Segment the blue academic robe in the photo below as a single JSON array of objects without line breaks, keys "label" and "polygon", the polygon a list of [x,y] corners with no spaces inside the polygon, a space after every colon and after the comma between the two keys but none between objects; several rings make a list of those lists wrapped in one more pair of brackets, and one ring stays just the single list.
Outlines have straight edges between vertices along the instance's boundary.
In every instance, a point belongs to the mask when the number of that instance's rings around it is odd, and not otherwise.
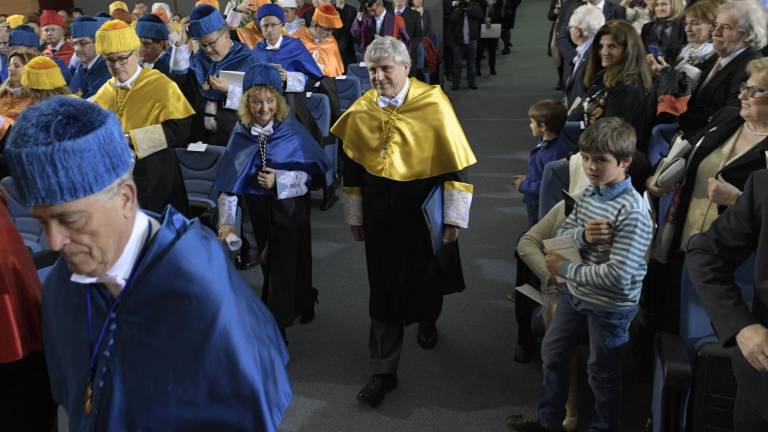
[{"label": "blue academic robe", "polygon": [[[319,145],[304,127],[290,115],[284,122],[273,122],[273,133],[268,139],[266,147],[266,166],[277,170],[294,171],[303,171],[310,175],[307,186],[309,187],[313,178],[328,185],[333,182],[333,168]],[[250,129],[238,122],[227,145],[226,153],[221,160],[215,183],[215,190],[234,194],[265,195],[270,193],[259,186],[256,179],[263,165],[257,138],[250,133]]]},{"label": "blue academic robe", "polygon": [[56,63],[60,70],[66,83],[70,82],[72,78],[72,74],[67,64],[55,57],[48,57],[50,58]]},{"label": "blue academic robe", "polygon": [[300,40],[290,37],[283,36],[279,50],[268,50],[266,40],[260,41],[253,49],[260,61],[267,63],[280,64],[286,71],[293,72],[302,72],[305,76],[305,82],[310,85],[309,78],[322,79],[323,75],[312,56]]},{"label": "blue academic robe", "polygon": [[69,83],[70,90],[74,93],[79,91],[83,91],[81,97],[85,99],[90,98],[112,77],[102,56],[100,56],[94,65],[86,71],[85,69],[86,65],[80,62],[75,70]]},{"label": "blue academic robe", "polygon": [[170,54],[167,52],[162,52],[153,65],[153,69],[157,70],[167,76],[171,76],[170,65]]},{"label": "blue academic robe", "polygon": [[288,353],[272,315],[236,272],[215,234],[195,219],[190,221],[168,205],[163,215],[160,228],[149,243],[137,265],[136,276],[109,322],[99,347],[93,389],[93,411],[89,417],[84,413],[84,397],[89,369],[90,341],[96,341],[109,307],[115,300],[102,285],[91,285],[92,330],[88,328],[86,292],[89,286],[70,282],[71,272],[63,260],[59,260],[44,283],[43,318],[44,345],[53,396],[69,413],[69,431],[95,430],[100,431],[176,430],[193,431],[276,431],[293,395],[285,366],[288,361]]},{"label": "blue academic robe", "polygon": [[227,95],[212,88],[206,89],[205,85],[209,76],[218,74],[221,70],[246,72],[253,65],[259,62],[258,58],[253,53],[248,47],[242,44],[235,42],[230,50],[224,58],[218,62],[212,62],[205,54],[203,50],[199,50],[190,57],[190,69],[194,74],[198,89],[201,96],[208,100],[215,101],[224,101]]}]

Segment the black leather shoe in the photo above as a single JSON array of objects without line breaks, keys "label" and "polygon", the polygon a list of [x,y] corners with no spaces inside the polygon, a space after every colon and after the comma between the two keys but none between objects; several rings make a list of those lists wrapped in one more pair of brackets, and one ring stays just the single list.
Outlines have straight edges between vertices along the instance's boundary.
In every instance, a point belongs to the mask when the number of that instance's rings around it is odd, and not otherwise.
[{"label": "black leather shoe", "polygon": [[503,55],[511,54],[509,53],[511,52],[510,48],[504,48],[501,53]]},{"label": "black leather shoe", "polygon": [[453,85],[452,85],[451,89],[455,91],[458,90],[459,90],[459,85],[458,83],[454,81]]},{"label": "black leather shoe", "polygon": [[515,349],[514,358],[514,362],[525,364],[531,362],[531,356],[530,349],[522,345],[516,345]]},{"label": "black leather shoe", "polygon": [[562,428],[552,429],[545,427],[536,417],[527,415],[511,415],[504,420],[507,427],[514,431],[521,432],[558,432],[562,431]]},{"label": "black leather shoe", "polygon": [[438,334],[436,326],[433,322],[432,324],[419,324],[419,327],[417,335],[417,341],[420,347],[428,350],[433,348],[437,345],[438,341]]},{"label": "black leather shoe", "polygon": [[318,289],[313,287],[312,289],[313,295],[313,300],[312,307],[308,310],[301,314],[299,318],[300,323],[305,324],[309,323],[314,320],[315,314],[314,305],[319,303],[318,296],[319,298],[319,293]]},{"label": "black leather shoe", "polygon": [[497,73],[495,69],[491,69],[490,74],[493,75],[497,75]]},{"label": "black leather shoe", "polygon": [[373,375],[367,384],[360,391],[357,396],[357,400],[361,402],[369,405],[374,408],[380,404],[387,393],[397,387],[398,383],[397,374],[380,374],[378,375]]},{"label": "black leather shoe", "polygon": [[478,87],[475,83],[471,83],[470,85],[469,83],[469,88],[475,90],[479,89],[478,88]]}]

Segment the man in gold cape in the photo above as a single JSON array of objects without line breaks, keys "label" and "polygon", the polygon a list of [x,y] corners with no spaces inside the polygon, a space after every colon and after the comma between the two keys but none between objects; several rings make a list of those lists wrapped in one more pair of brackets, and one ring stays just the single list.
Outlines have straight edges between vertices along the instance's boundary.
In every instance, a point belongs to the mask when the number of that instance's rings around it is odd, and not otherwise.
[{"label": "man in gold cape", "polygon": [[140,207],[160,214],[168,203],[182,213],[188,213],[187,196],[174,148],[186,146],[193,110],[175,83],[158,70],[139,67],[140,41],[133,28],[120,20],[112,20],[103,24],[96,34],[96,49],[105,59],[112,78],[103,85],[91,100],[96,104],[116,114],[130,142],[137,159],[134,170],[134,176],[138,189]]},{"label": "man in gold cape", "polygon": [[[477,162],[448,99],[438,86],[430,86],[415,79],[408,79],[410,56],[405,44],[389,36],[378,38],[368,46],[365,56],[373,88],[352,105],[332,128],[332,133],[342,139],[346,156],[344,167],[345,219],[350,225],[355,240],[364,241],[370,289],[369,309],[371,320],[369,339],[371,379],[357,396],[359,401],[375,407],[383,400],[385,394],[397,386],[397,369],[403,342],[404,325],[419,323],[417,342],[424,350],[436,346],[438,337],[435,323],[441,312],[443,294],[462,290],[464,286],[457,241],[460,227],[467,229],[473,186],[462,180],[466,168]],[[443,219],[442,236],[436,239],[433,253],[432,232],[426,223],[422,206],[434,190],[442,204],[437,212]]]},{"label": "man in gold cape", "polygon": [[337,10],[333,5],[327,4],[323,4],[315,9],[312,19],[312,23],[309,30],[300,33],[298,37],[309,52],[320,68],[322,73],[327,77],[336,78],[344,73],[344,66],[337,42],[331,34],[334,30],[342,27],[342,22]]}]

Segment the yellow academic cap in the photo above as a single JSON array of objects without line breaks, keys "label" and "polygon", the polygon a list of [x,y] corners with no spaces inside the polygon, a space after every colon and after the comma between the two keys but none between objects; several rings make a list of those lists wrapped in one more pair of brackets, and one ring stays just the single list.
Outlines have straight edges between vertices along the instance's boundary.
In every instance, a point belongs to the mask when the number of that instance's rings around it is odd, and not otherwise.
[{"label": "yellow academic cap", "polygon": [[24,23],[25,16],[16,14],[15,15],[11,15],[7,17],[6,21],[8,24],[10,29],[13,29],[20,25]]},{"label": "yellow academic cap", "polygon": [[43,56],[38,56],[33,58],[25,65],[21,81],[22,86],[26,88],[38,90],[53,90],[67,85],[59,67],[51,58]]},{"label": "yellow academic cap", "polygon": [[95,37],[96,49],[97,53],[104,55],[106,54],[131,51],[139,49],[141,45],[140,41],[135,31],[132,27],[121,20],[116,19],[105,22],[96,33]]}]

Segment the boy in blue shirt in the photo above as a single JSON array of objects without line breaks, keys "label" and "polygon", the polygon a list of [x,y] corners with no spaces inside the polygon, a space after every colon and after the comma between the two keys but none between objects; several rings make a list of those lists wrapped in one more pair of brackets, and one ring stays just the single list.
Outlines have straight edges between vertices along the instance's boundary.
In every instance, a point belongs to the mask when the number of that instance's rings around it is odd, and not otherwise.
[{"label": "boy in blue shirt", "polygon": [[572,150],[572,144],[563,136],[559,136],[567,118],[567,110],[563,104],[550,99],[544,99],[531,106],[528,112],[530,119],[530,128],[533,136],[541,138],[537,146],[531,151],[528,161],[528,170],[526,175],[518,175],[513,177],[513,183],[516,189],[523,194],[528,216],[529,228],[538,223],[539,194],[541,181],[545,165],[550,162],[563,158]]},{"label": "boy in blue shirt", "polygon": [[632,126],[618,118],[602,118],[584,131],[579,140],[579,149],[583,158],[583,168],[591,184],[577,201],[574,208],[559,230],[558,236],[571,236],[578,246],[582,263],[576,264],[549,250],[545,259],[549,273],[567,280],[554,318],[542,344],[543,377],[542,394],[535,417],[517,415],[507,418],[507,423],[514,431],[525,432],[560,431],[565,414],[565,402],[568,396],[569,360],[585,334],[589,336],[588,381],[594,395],[594,404],[589,431],[620,431],[621,381],[620,351],[629,338],[628,327],[637,311],[642,281],[646,271],[645,255],[650,245],[653,226],[648,208],[626,174],[635,150],[636,135]]}]

